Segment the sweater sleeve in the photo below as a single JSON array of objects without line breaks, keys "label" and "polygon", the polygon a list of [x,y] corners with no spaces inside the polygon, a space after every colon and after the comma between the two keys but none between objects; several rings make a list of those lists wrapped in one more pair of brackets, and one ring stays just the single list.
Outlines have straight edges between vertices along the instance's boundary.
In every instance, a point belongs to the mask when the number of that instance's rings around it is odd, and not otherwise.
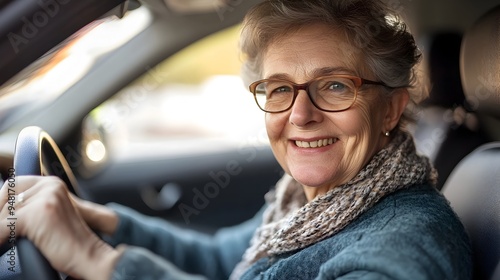
[{"label": "sweater sleeve", "polygon": [[205,276],[186,273],[168,261],[159,257],[148,250],[143,248],[130,246],[120,245],[124,251],[118,262],[115,266],[110,280],[126,280],[130,279],[155,280],[159,279],[166,280],[209,280]]},{"label": "sweater sleeve", "polygon": [[[113,236],[103,237],[112,246],[123,244],[129,245],[124,248],[123,254],[116,266],[112,279],[190,279],[205,279],[194,275],[202,275],[210,279],[227,279],[233,269],[240,260],[249,243],[252,236],[261,221],[261,211],[252,219],[239,225],[219,230],[214,236],[177,227],[161,219],[145,216],[129,208],[116,204],[108,204],[117,214],[119,218],[118,228]],[[127,278],[127,275],[133,275],[138,278]]]}]

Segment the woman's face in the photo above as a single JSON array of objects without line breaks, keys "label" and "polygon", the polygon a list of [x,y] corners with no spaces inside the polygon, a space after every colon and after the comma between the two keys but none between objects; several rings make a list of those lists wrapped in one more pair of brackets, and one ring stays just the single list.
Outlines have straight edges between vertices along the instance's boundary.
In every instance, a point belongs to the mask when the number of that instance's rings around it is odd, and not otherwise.
[{"label": "woman's face", "polygon": [[[304,90],[300,90],[292,108],[282,113],[266,113],[266,128],[274,154],[284,170],[302,184],[309,200],[320,194],[353,178],[371,158],[378,151],[390,140],[383,133],[392,130],[396,124],[389,122],[387,99],[381,99],[382,86],[364,84],[358,92],[358,98],[350,109],[340,112],[324,112],[315,107]],[[337,32],[323,25],[314,25],[292,33],[272,43],[264,54],[262,68],[264,78],[280,77],[296,83],[304,83],[316,77],[331,74],[348,74],[372,80],[374,75],[365,70],[363,59],[353,46],[348,45],[343,37]],[[304,146],[317,146],[312,143],[326,140],[334,143],[328,145],[314,148]],[[307,141],[312,145],[303,145]]]}]

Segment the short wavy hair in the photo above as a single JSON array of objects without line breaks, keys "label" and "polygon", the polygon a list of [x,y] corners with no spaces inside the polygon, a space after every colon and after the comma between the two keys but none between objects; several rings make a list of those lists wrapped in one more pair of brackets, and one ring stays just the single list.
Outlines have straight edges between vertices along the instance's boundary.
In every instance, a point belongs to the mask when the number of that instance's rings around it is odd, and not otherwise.
[{"label": "short wavy hair", "polygon": [[[263,56],[270,45],[284,36],[305,26],[319,23],[328,25],[344,34],[350,47],[356,47],[362,54],[368,70],[372,71],[377,79],[394,88],[407,88],[410,93],[410,98],[413,104],[417,103],[423,99],[427,94],[425,87],[416,87],[419,82],[417,67],[422,55],[406,25],[396,11],[380,0],[266,0],[253,7],[247,14],[243,22],[240,43],[240,48],[245,60],[243,66],[243,76],[247,82],[262,78],[261,69]],[[403,121],[413,120],[411,109],[407,108],[403,116]]]}]

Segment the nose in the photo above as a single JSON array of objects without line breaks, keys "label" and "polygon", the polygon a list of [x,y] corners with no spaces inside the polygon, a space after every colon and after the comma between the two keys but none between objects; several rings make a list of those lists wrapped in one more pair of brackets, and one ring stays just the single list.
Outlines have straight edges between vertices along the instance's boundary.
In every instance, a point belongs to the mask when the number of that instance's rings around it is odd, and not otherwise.
[{"label": "nose", "polygon": [[304,126],[312,122],[319,122],[321,119],[322,113],[312,102],[309,96],[305,90],[299,90],[298,94],[293,105],[292,104],[291,112],[289,118],[289,122],[297,126]]}]

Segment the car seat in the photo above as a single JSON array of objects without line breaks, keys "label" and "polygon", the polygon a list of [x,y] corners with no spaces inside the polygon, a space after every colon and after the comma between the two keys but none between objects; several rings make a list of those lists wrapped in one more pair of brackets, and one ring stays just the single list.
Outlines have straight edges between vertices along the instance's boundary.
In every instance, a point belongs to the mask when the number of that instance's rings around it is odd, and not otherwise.
[{"label": "car seat", "polygon": [[448,176],[459,161],[476,148],[487,141],[477,123],[475,114],[469,110],[468,104],[465,98],[461,81],[459,64],[462,34],[454,31],[441,31],[431,35],[424,41],[428,42],[426,48],[427,66],[431,85],[429,97],[419,104],[417,122],[413,130],[416,146],[419,152],[429,157],[438,172],[437,188],[441,189]]},{"label": "car seat", "polygon": [[439,32],[427,36],[423,41],[426,60],[426,69],[428,70],[430,82],[430,93],[428,97],[420,103],[417,109],[417,122],[413,130],[414,139],[418,150],[430,158],[433,163],[435,161],[437,153],[441,149],[445,134],[449,127],[453,125],[453,119],[449,117],[453,108],[462,104],[465,100],[461,84],[459,67],[460,47],[462,38],[460,33],[452,32]]},{"label": "car seat", "polygon": [[473,25],[465,34],[462,44],[460,63],[461,77],[465,95],[477,115],[479,122],[492,139],[498,141],[485,144],[476,149],[462,160],[452,172],[443,187],[443,192],[462,221],[471,239],[473,259],[473,279],[498,279],[500,275],[500,140],[500,96],[500,6],[497,6],[481,17]]}]

